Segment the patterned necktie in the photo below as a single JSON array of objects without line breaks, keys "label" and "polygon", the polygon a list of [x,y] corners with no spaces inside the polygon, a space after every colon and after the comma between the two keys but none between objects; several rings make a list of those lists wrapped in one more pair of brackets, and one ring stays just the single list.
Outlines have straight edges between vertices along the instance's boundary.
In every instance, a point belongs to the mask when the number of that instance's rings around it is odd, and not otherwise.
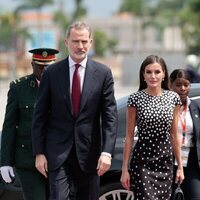
[{"label": "patterned necktie", "polygon": [[77,117],[79,111],[80,99],[81,94],[80,83],[80,76],[78,70],[78,69],[80,66],[80,64],[75,64],[75,69],[73,77],[72,86],[72,99],[73,109],[73,113],[74,117]]}]

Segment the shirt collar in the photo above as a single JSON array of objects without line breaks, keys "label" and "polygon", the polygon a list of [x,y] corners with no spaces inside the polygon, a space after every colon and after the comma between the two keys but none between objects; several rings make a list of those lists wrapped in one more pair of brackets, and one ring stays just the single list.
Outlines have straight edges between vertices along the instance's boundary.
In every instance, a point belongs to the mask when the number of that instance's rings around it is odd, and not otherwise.
[{"label": "shirt collar", "polygon": [[187,99],[187,104],[188,108],[191,102],[190,98],[188,96]]},{"label": "shirt collar", "polygon": [[[187,96],[187,100],[186,103],[188,109],[191,102],[190,98],[188,97]],[[184,108],[183,104],[181,107],[181,112],[183,112]]]},{"label": "shirt collar", "polygon": [[[71,57],[69,55],[69,65],[70,69],[72,66],[73,68],[76,63],[77,65],[77,63],[73,61]],[[82,67],[86,68],[87,58],[88,60],[87,56],[84,60],[81,60],[83,61],[79,63]]]}]

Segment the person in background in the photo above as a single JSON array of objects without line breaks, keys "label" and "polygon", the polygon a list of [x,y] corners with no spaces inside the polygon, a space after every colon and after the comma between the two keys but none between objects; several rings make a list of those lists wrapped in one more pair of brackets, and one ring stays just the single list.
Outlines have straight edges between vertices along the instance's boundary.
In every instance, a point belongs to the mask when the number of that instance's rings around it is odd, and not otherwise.
[{"label": "person in background", "polygon": [[6,109],[2,132],[1,147],[1,166],[0,170],[3,180],[7,183],[11,183],[15,176],[15,173],[13,169],[15,167],[16,171],[21,183],[23,191],[24,197],[27,200],[44,200],[48,199],[47,194],[47,182],[46,178],[39,173],[35,167],[35,158],[33,155],[32,146],[31,131],[33,112],[35,105],[36,96],[38,91],[39,86],[41,77],[43,72],[47,66],[55,62],[56,58],[55,53],[56,55],[59,51],[55,49],[43,48],[33,49],[29,51],[32,55],[32,65],[33,73],[31,74],[13,81],[10,84],[10,88],[8,92],[8,96]]},{"label": "person in background", "polygon": [[113,153],[116,139],[117,119],[116,101],[114,95],[114,83],[112,74],[110,68],[88,57],[88,53],[92,43],[91,29],[84,22],[76,22],[68,27],[66,34],[65,45],[67,46],[69,54],[66,58],[50,66],[44,73],[42,77],[35,109],[32,129],[33,149],[36,156],[36,167],[44,177],[48,177],[50,185],[50,200],[68,200],[72,184],[74,187],[74,195],[76,200],[98,200],[99,194],[99,177],[109,170],[111,163],[111,157]]},{"label": "person in background", "polygon": [[[190,100],[188,96],[191,86],[191,79],[190,75],[186,70],[182,69],[175,69],[170,76],[171,89],[179,94],[182,103],[181,108],[178,125],[178,132],[181,139],[181,150],[182,160],[184,171],[185,179],[181,185],[181,190],[182,188],[186,200],[195,200],[200,199],[200,107],[198,103],[194,100]],[[174,192],[176,185],[174,182],[173,187]],[[176,171],[177,166],[175,161],[175,165],[174,167]]]},{"label": "person in background", "polygon": [[[180,106],[180,97],[174,91],[169,91],[168,82],[168,71],[164,59],[156,55],[149,55],[143,62],[140,69],[140,81],[139,90],[129,96],[127,106],[126,138],[123,155],[123,159],[121,181],[123,187],[128,190],[131,190],[133,185],[134,200],[139,200],[143,199],[147,200],[169,200],[171,195],[171,189],[173,174],[173,151],[178,162],[178,168],[176,174],[176,181],[182,182],[184,178],[183,170],[180,151],[181,150],[179,137],[177,132],[178,118]],[[134,131],[136,124],[138,131],[138,140],[133,149]],[[129,172],[129,162],[130,156],[132,156],[130,163],[130,175]]]},{"label": "person in background", "polygon": [[198,56],[194,54],[190,54],[186,56],[186,69],[185,69],[188,73],[190,76],[190,82],[193,83],[200,83],[200,60],[199,56]]}]

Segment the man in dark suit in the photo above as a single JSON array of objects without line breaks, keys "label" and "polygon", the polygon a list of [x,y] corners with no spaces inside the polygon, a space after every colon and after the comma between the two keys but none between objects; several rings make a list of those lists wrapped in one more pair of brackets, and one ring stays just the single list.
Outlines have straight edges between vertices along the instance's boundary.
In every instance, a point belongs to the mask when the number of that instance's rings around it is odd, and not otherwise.
[{"label": "man in dark suit", "polygon": [[112,156],[116,139],[117,114],[114,93],[114,84],[112,74],[110,69],[104,65],[90,59],[87,55],[92,43],[91,29],[85,24],[78,22],[71,25],[67,30],[65,43],[68,48],[69,56],[63,60],[52,65],[45,71],[42,78],[37,100],[36,108],[34,114],[32,133],[34,154],[36,155],[36,168],[46,177],[48,176],[50,184],[50,200],[68,200],[71,186],[74,185],[75,197],[76,200],[97,200],[99,191],[99,176],[103,175],[110,168]]},{"label": "man in dark suit", "polygon": [[47,200],[46,191],[47,186],[45,177],[40,174],[35,167],[35,159],[33,155],[32,148],[31,131],[32,119],[36,96],[41,76],[46,66],[53,63],[56,59],[55,54],[59,52],[54,49],[40,48],[38,49],[33,49],[28,52],[33,53],[32,58],[32,63],[33,73],[24,77],[18,79],[11,82],[10,87],[8,94],[8,98],[7,102],[6,111],[2,132],[1,149],[1,167],[0,169],[3,180],[7,183],[13,182],[12,181],[15,176],[15,173],[12,167],[15,167],[21,183],[25,200]]}]

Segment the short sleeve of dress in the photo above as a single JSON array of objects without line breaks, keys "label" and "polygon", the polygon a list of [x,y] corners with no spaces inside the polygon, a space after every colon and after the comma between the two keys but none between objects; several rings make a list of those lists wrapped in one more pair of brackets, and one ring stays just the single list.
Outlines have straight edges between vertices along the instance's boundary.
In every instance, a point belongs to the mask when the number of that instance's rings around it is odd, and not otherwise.
[{"label": "short sleeve of dress", "polygon": [[180,97],[177,93],[173,92],[174,94],[174,104],[175,106],[183,104],[182,103]]},{"label": "short sleeve of dress", "polygon": [[135,93],[134,93],[130,95],[127,102],[127,107],[135,107],[136,105],[136,97]]}]

